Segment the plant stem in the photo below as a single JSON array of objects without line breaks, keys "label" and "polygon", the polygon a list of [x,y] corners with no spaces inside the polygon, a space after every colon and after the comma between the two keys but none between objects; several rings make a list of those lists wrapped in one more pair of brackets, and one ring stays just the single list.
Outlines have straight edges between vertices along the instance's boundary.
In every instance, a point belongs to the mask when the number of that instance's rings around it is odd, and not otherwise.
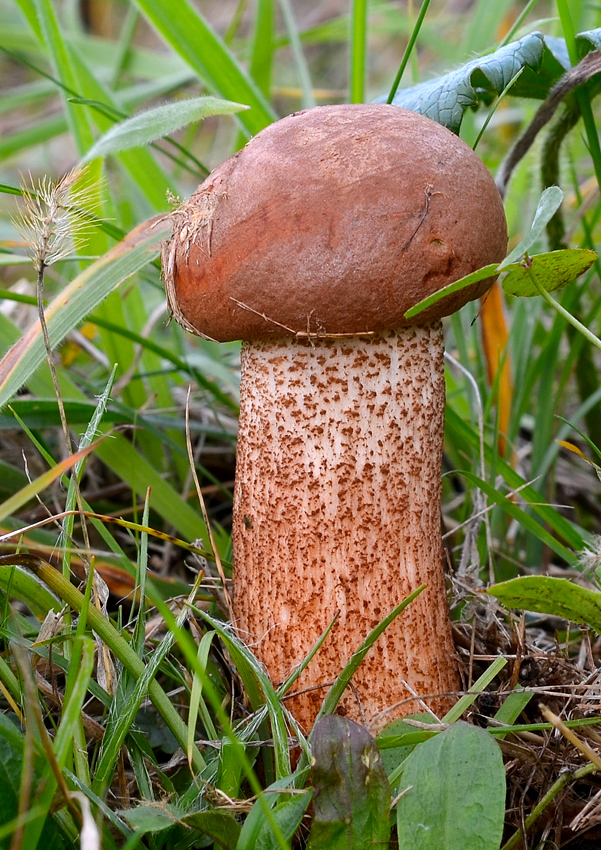
[{"label": "plant stem", "polygon": [[350,81],[350,103],[363,103],[365,98],[365,74],[366,52],[367,18],[367,0],[353,0],[352,7],[351,30],[351,58]]},{"label": "plant stem", "polygon": [[420,30],[427,11],[430,4],[430,0],[424,0],[401,62],[400,66],[389,94],[387,101],[388,104],[392,103],[399,86],[406,67],[410,58]]},{"label": "plant stem", "polygon": [[584,325],[579,321],[550,295],[539,282],[532,269],[528,267],[527,272],[540,295],[546,300],[549,305],[574,327],[593,345],[601,350],[601,340],[597,337]]}]

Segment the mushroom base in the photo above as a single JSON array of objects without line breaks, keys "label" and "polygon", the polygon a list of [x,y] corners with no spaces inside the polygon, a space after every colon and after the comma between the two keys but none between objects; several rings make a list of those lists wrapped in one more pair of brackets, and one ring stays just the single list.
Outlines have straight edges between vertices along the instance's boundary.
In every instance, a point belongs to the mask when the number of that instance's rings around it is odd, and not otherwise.
[{"label": "mushroom base", "polygon": [[368,337],[317,339],[279,339],[243,346],[241,408],[234,505],[234,609],[237,632],[264,664],[274,683],[281,683],[306,656],[337,613],[339,617],[331,633],[293,688],[303,692],[286,703],[307,732],[330,686],[366,636],[406,596],[424,583],[427,587],[387,629],[365,657],[339,707],[353,719],[379,727],[397,717],[424,710],[415,693],[437,713],[449,708],[449,692],[457,691],[459,684],[446,597],[441,536],[441,469],[445,391],[442,329],[439,323]]}]

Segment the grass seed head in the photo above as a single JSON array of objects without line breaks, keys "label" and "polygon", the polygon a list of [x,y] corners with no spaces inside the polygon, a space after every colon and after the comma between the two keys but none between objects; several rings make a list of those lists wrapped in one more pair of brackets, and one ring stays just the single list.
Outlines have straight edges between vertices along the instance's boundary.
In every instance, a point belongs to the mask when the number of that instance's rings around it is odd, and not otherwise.
[{"label": "grass seed head", "polygon": [[26,249],[37,272],[68,256],[80,247],[93,223],[89,216],[89,209],[98,202],[100,184],[86,181],[86,168],[75,168],[54,183],[45,177],[35,182],[30,173],[28,181],[23,177],[21,183],[23,206],[12,221],[25,243]]}]

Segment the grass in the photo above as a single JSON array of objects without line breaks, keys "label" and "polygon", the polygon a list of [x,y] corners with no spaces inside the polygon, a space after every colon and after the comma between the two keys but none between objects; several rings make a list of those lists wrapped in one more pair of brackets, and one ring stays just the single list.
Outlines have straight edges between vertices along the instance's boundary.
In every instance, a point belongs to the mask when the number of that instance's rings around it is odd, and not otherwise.
[{"label": "grass", "polygon": [[[316,103],[370,101],[444,74],[536,30],[565,40],[566,55],[576,64],[583,46],[576,34],[601,28],[601,12],[593,3],[477,1],[462,15],[449,3],[342,2],[326,6],[270,0],[233,3],[143,0],[90,4],[90,19],[84,22],[71,4],[39,0],[0,0],[0,62],[4,84],[0,107],[0,347],[9,354],[0,365],[0,709],[0,848],[93,848],[110,848],[301,847],[311,827],[309,760],[320,739],[306,740],[285,705],[293,679],[276,689],[250,651],[230,629],[220,572],[231,575],[230,535],[240,347],[191,337],[168,318],[157,256],[172,197],[187,198],[211,169],[276,118]],[[520,574],[566,576],[597,588],[600,483],[595,468],[557,442],[570,441],[595,462],[601,424],[601,393],[596,346],[571,324],[574,317],[598,339],[601,304],[598,263],[555,297],[565,314],[541,298],[507,297],[492,317],[473,304],[447,322],[447,405],[443,502],[445,540],[453,569],[458,648],[471,690],[446,722],[498,716],[497,740],[506,759],[508,783],[506,819],[491,826],[486,847],[517,846],[525,826],[530,842],[566,839],[554,805],[567,786],[559,767],[574,766],[573,792],[588,800],[589,757],[563,740],[561,727],[535,713],[543,686],[519,679],[520,659],[529,654],[562,687],[584,692],[591,682],[559,664],[579,654],[591,665],[599,664],[594,636],[567,630],[564,621],[543,622],[545,653],[534,645],[529,623],[498,612],[484,629],[472,600],[482,581],[508,582]],[[532,253],[564,247],[594,249],[599,240],[601,153],[595,127],[595,78],[564,99],[556,118],[567,123],[576,108],[584,118],[564,139],[552,122],[517,165],[505,199],[512,249],[530,228],[549,166],[557,162],[564,200],[559,221],[532,246]],[[104,157],[88,163],[87,178],[99,190],[80,210],[87,225],[75,247],[66,233],[66,256],[46,266],[40,282],[15,223],[24,189],[61,178],[117,123],[142,112],[136,146],[117,130]],[[552,65],[548,51],[538,72],[530,70],[464,115],[460,133],[494,173],[541,102],[522,96]],[[364,801],[352,768],[341,770],[354,806],[370,820],[387,819],[389,803],[403,791],[402,776],[421,777],[420,748],[445,730],[420,726],[385,732],[385,771],[368,774],[378,792]],[[316,825],[309,846],[359,846],[368,834],[355,825],[351,843],[336,844],[317,796],[311,807]],[[480,340],[507,323],[506,382],[499,367],[491,373]],[[584,742],[599,743],[576,698],[560,706]],[[477,739],[455,731],[435,747],[463,748],[478,774]],[[516,767],[528,745],[542,768],[525,790]],[[168,102],[181,104],[179,125],[167,109],[152,128],[143,111]],[[42,299],[60,397],[59,405],[36,303]],[[333,712],[353,669],[346,668],[324,704],[324,715]],[[404,845],[401,817],[391,839]],[[501,654],[507,663],[490,669],[490,656]],[[485,689],[495,704],[482,710]],[[61,403],[69,431],[62,433]],[[348,765],[358,756],[349,744]]]}]

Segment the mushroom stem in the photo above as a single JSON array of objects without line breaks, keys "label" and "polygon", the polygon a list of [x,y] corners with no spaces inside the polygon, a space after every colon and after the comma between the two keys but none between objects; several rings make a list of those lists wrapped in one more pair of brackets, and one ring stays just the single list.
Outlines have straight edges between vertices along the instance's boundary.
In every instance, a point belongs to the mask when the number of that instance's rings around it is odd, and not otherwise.
[{"label": "mushroom stem", "polygon": [[[353,678],[354,691],[344,696],[344,708],[349,716],[368,723],[387,709],[384,721],[423,709],[416,700],[396,705],[412,695],[448,694],[459,687],[446,595],[441,534],[441,469],[444,405],[443,337],[440,322],[367,337],[309,339],[281,338],[243,344],[241,410],[234,505],[234,608],[237,630],[265,665],[274,683],[283,681],[300,662],[339,611],[334,630],[297,683],[298,689],[316,688],[291,699],[289,706],[304,729],[309,730],[328,688],[364,638],[389,611],[422,583],[428,587],[378,640]],[[449,707],[448,698],[427,699],[435,713]]]}]

